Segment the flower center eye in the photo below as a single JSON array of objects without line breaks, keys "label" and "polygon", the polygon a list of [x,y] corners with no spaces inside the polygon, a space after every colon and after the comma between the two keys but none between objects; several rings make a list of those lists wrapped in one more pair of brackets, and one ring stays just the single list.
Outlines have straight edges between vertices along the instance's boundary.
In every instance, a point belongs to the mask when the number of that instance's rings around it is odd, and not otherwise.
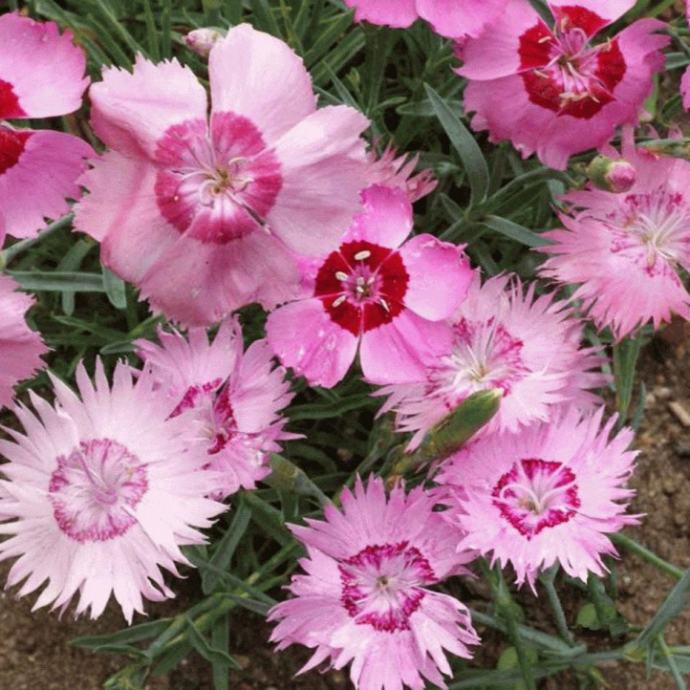
[{"label": "flower center eye", "polygon": [[393,632],[400,630],[409,630],[409,618],[419,607],[425,595],[425,586],[436,582],[436,578],[427,559],[416,547],[410,547],[406,541],[394,544],[370,545],[339,564],[341,580],[341,603],[358,625],[369,625],[378,631]]},{"label": "flower center eye", "polygon": [[104,541],[120,536],[129,530],[137,521],[133,511],[148,490],[147,467],[124,446],[111,439],[85,440],[68,455],[57,457],[57,468],[51,476],[48,493],[53,506],[54,517],[60,529],[71,538],[79,542],[92,541]]},{"label": "flower center eye", "polygon": [[522,459],[514,464],[510,470],[501,476],[492,491],[493,501],[504,519],[529,540],[545,529],[567,522],[574,517],[580,506],[579,493],[575,475],[571,469],[558,462],[535,459]]}]

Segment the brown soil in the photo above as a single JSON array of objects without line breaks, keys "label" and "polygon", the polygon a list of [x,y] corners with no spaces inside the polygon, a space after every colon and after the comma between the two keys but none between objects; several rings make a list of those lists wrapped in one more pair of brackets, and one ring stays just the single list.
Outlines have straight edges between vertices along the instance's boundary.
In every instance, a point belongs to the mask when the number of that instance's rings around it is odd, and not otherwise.
[{"label": "brown soil", "polygon": [[[647,387],[647,410],[637,441],[642,452],[633,484],[638,493],[632,509],[647,514],[642,526],[629,530],[629,534],[671,562],[684,568],[690,565],[690,428],[684,427],[669,405],[678,401],[690,412],[690,330],[674,326],[647,348],[641,367]],[[98,622],[65,620],[43,611],[31,613],[29,600],[17,600],[8,594],[0,596],[0,628],[4,633],[0,643],[0,690],[101,690],[106,679],[123,665],[122,657],[92,653],[67,646],[68,641],[76,636],[118,630],[123,621],[112,607]],[[313,672],[297,679],[292,676],[307,657],[303,650],[276,655],[267,643],[268,629],[252,614],[240,613],[231,620],[232,650],[243,669],[231,672],[230,687],[234,690],[338,690],[350,687],[344,672],[333,672],[323,675]],[[618,600],[622,614],[634,625],[645,624],[674,581],[631,554],[625,554],[617,569],[620,594]],[[617,664],[601,669],[612,690],[672,690],[676,687],[669,676],[655,672],[649,679],[641,665]],[[206,663],[193,655],[171,674],[149,680],[148,690],[212,690],[210,675]],[[690,611],[669,625],[665,639],[671,644],[690,644]],[[487,644],[482,654],[482,662],[493,663],[501,642],[481,628]],[[575,679],[566,676],[543,683],[544,690],[577,690]],[[169,614],[184,602],[149,608],[151,618]],[[567,613],[572,623],[582,601],[565,595]],[[184,588],[192,595],[196,583],[190,578]],[[600,638],[591,637],[590,646],[596,649]],[[7,572],[7,566],[0,568],[2,580]]]}]

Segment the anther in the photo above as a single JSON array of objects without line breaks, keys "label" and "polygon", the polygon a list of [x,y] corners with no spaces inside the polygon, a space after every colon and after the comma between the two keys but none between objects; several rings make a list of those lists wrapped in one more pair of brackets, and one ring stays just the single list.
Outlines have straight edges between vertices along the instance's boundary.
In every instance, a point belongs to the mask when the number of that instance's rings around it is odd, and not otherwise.
[{"label": "anther", "polygon": [[371,257],[371,251],[369,250],[362,250],[354,255],[354,259],[357,261],[362,261],[367,259]]},{"label": "anther", "polygon": [[387,302],[384,298],[379,298],[379,302],[382,307],[386,312],[390,313],[390,308]]},{"label": "anther", "polygon": [[348,279],[348,275],[345,272],[341,271],[337,271],[335,274],[336,279],[342,282],[342,281],[346,281]]},{"label": "anther", "polygon": [[339,297],[334,300],[331,306],[334,308],[338,307],[345,302],[347,298],[346,295],[340,295]]}]

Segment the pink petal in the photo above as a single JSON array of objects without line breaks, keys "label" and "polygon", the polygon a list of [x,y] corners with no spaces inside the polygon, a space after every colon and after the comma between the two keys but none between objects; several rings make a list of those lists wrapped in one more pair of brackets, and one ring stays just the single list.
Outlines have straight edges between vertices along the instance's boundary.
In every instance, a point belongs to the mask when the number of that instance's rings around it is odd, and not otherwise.
[{"label": "pink petal", "polygon": [[33,304],[33,298],[14,291],[19,288],[10,277],[0,275],[0,359],[3,363],[0,367],[0,408],[11,403],[13,396],[13,388],[18,381],[29,377],[38,369],[45,365],[40,356],[48,352],[39,334],[30,330],[25,321],[25,313]]},{"label": "pink petal", "polygon": [[103,69],[103,81],[93,84],[89,92],[92,105],[92,125],[97,134],[107,145],[124,153],[153,156],[156,150],[156,143],[170,126],[192,119],[206,119],[207,101],[206,92],[192,71],[175,60],[154,64],[141,55],[137,55],[133,73],[114,67]]},{"label": "pink petal", "polygon": [[405,383],[415,382],[425,380],[426,370],[423,361],[433,359],[449,349],[452,338],[451,328],[444,322],[432,322],[418,316],[406,308],[391,322],[363,334],[360,349],[360,360],[363,373],[367,381],[378,384]]},{"label": "pink petal", "polygon": [[491,25],[491,30],[483,33],[477,38],[466,41],[458,51],[464,63],[458,74],[474,80],[489,80],[517,73],[520,69],[519,38],[526,31],[542,21],[529,3],[522,0],[508,0],[506,8]]},{"label": "pink petal", "polygon": [[137,284],[163,252],[179,238],[179,233],[162,216],[158,207],[154,190],[156,168],[145,160],[128,158],[110,150],[93,162],[93,168],[86,172],[80,181],[90,191],[75,208],[75,227],[102,243],[101,258],[108,267],[124,279]]},{"label": "pink petal", "polygon": [[[77,180],[86,167],[86,158],[93,155],[91,147],[83,140],[65,133],[54,131],[7,130],[11,137],[14,131],[29,136],[24,140],[23,150],[16,163],[0,173],[0,203],[4,223],[4,231],[15,237],[32,237],[46,224],[46,218],[55,219],[68,212],[69,208],[66,198],[77,199],[82,194]],[[2,157],[3,128],[0,127],[0,161]]]},{"label": "pink petal", "polygon": [[430,22],[436,32],[445,37],[456,38],[463,36],[478,36],[489,22],[492,22],[505,7],[507,0],[464,0],[460,3],[455,0],[417,0],[416,4],[420,17]]},{"label": "pink petal", "polygon": [[337,384],[346,374],[354,359],[357,348],[358,338],[332,321],[318,299],[307,299],[282,306],[269,315],[266,327],[268,341],[276,355],[285,366],[292,367],[296,373],[305,377],[311,384],[330,388]]},{"label": "pink petal", "polygon": [[451,243],[441,241],[429,234],[423,234],[414,237],[402,246],[399,251],[403,259],[409,278],[408,288],[404,300],[406,306],[420,316],[433,321],[437,321],[449,317],[463,301],[467,293],[473,277],[473,272],[461,248]]},{"label": "pink petal", "polygon": [[635,0],[548,0],[549,5],[553,11],[557,12],[557,8],[562,7],[572,7],[583,8],[596,14],[610,24],[623,15],[635,5]]},{"label": "pink petal", "polygon": [[379,185],[373,185],[364,190],[361,196],[362,200],[363,212],[356,216],[344,239],[346,241],[364,240],[385,247],[394,249],[400,246],[412,231],[413,225],[413,213],[412,206],[407,195],[403,190]]},{"label": "pink petal", "polygon": [[231,112],[245,116],[255,124],[269,145],[316,110],[316,100],[313,93],[311,79],[300,57],[284,42],[268,34],[257,31],[247,24],[243,24],[230,30],[225,38],[215,44],[210,54],[209,67],[213,112]]},{"label": "pink petal", "polygon": [[187,325],[207,325],[221,320],[235,310],[253,302],[260,302],[267,310],[296,296],[299,278],[295,260],[282,244],[269,234],[257,231],[225,244],[204,243],[184,235],[163,252],[141,280],[141,291],[154,307],[170,318]]},{"label": "pink petal", "polygon": [[415,5],[415,0],[345,0],[346,6],[356,9],[355,16],[356,21],[367,21],[373,24],[382,25],[398,28],[407,28],[416,20],[418,15]]},{"label": "pink petal", "polygon": [[359,207],[359,192],[365,186],[366,166],[365,147],[360,135],[370,122],[360,113],[347,106],[324,107],[310,115],[284,135],[275,145],[275,152],[282,165],[283,184],[274,207],[267,216],[271,230],[296,252],[310,256],[315,256],[334,250]]},{"label": "pink petal", "polygon": [[[72,112],[80,108],[84,91],[89,81],[84,75],[86,62],[84,52],[72,43],[73,35],[68,29],[61,36],[58,27],[54,22],[38,22],[15,13],[0,15],[0,119],[23,117],[39,118],[56,116]],[[9,85],[18,102],[20,112],[16,108],[8,109],[7,91],[3,89],[3,82]]]}]

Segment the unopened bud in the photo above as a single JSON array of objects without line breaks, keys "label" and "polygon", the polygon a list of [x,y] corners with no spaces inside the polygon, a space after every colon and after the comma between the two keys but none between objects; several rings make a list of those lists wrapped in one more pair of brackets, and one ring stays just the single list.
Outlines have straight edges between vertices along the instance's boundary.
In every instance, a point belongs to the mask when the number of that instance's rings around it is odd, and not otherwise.
[{"label": "unopened bud", "polygon": [[475,392],[428,432],[417,450],[410,454],[405,454],[394,463],[392,475],[402,476],[432,462],[441,461],[458,451],[462,446],[495,416],[499,409],[502,393],[499,389]]},{"label": "unopened bud", "polygon": [[637,175],[635,167],[625,159],[613,159],[600,155],[594,158],[587,168],[587,175],[594,186],[605,191],[616,193],[623,193],[629,191],[635,184]]},{"label": "unopened bud", "polygon": [[223,33],[220,30],[212,28],[199,28],[188,33],[185,37],[185,42],[188,48],[203,58],[208,58],[213,46],[219,39],[223,37]]}]

